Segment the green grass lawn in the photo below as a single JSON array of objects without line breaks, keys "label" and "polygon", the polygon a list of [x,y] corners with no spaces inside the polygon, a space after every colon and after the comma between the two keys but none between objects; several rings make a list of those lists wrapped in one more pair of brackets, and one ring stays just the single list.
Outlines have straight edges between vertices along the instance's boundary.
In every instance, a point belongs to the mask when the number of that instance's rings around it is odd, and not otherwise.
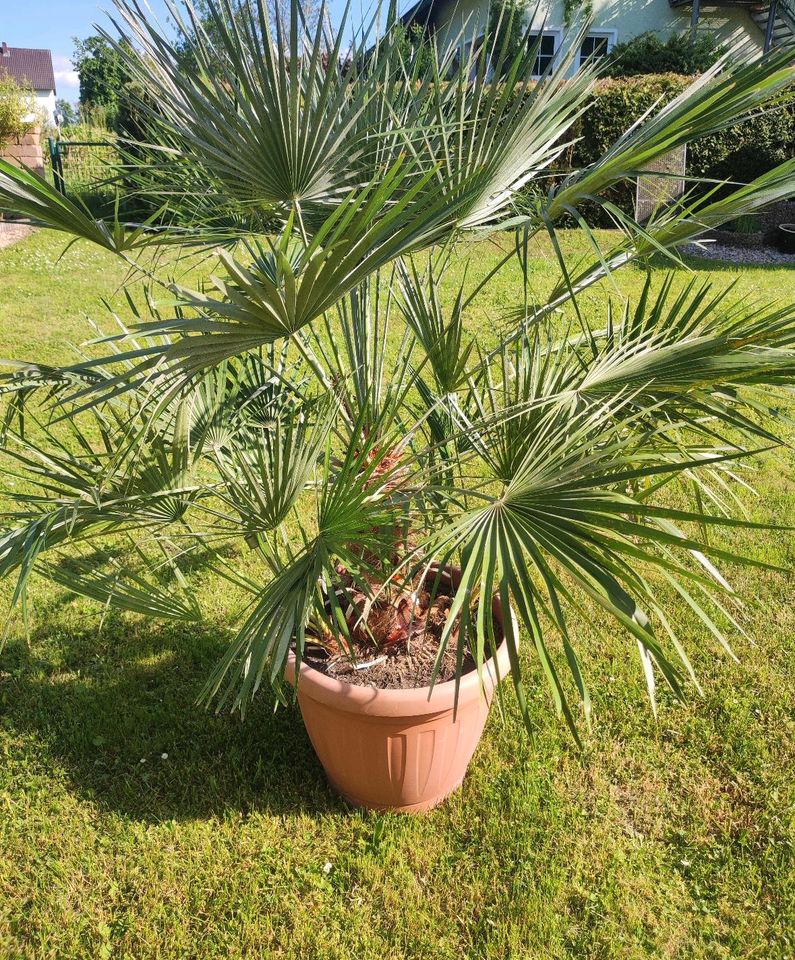
[{"label": "green grass lawn", "polygon": [[[263,694],[244,721],[197,710],[192,701],[229,637],[229,597],[218,583],[196,580],[207,618],[201,627],[161,625],[110,613],[38,581],[28,644],[16,627],[0,656],[0,958],[357,958],[500,958],[792,958],[795,954],[795,698],[792,691],[795,624],[792,576],[737,569],[730,579],[748,600],[734,664],[682,604],[671,603],[671,618],[688,641],[705,693],[683,706],[662,694],[658,721],[652,717],[633,639],[573,623],[594,694],[595,728],[581,756],[552,711],[538,664],[525,655],[535,737],[525,737],[512,698],[492,717],[463,789],[437,810],[420,818],[351,811],[329,791],[296,709],[275,711]],[[55,362],[68,360],[67,344],[87,337],[86,314],[108,326],[100,296],[122,309],[119,264],[95,250],[76,245],[60,260],[64,240],[40,233],[0,253],[0,356]],[[758,521],[795,522],[795,455],[785,450],[758,462],[749,509]],[[734,296],[795,298],[795,270],[765,268],[735,271],[694,260],[693,269],[722,287],[738,277]],[[473,308],[470,323],[485,340],[519,298],[517,265]],[[794,561],[790,534],[731,533],[732,546],[787,567]],[[530,267],[539,292],[551,286],[556,274],[550,249],[539,246]],[[635,295],[643,282],[642,271],[629,267],[618,282],[623,294]],[[585,309],[603,316],[608,287],[586,293]],[[487,270],[498,253],[485,243],[475,250],[473,270]]]}]

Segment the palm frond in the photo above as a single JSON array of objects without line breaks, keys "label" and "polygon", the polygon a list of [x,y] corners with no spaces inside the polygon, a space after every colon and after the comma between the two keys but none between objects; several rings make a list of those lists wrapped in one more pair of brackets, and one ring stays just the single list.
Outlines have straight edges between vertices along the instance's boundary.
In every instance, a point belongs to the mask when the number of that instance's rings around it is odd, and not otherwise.
[{"label": "palm frond", "polygon": [[6,160],[0,159],[0,212],[24,217],[34,224],[62,232],[76,239],[85,239],[113,253],[121,254],[145,245],[153,238],[147,223],[129,231],[120,220],[104,221],[93,217],[86,207],[59,193],[42,178],[24,168],[14,166]]},{"label": "palm frond", "polygon": [[[718,454],[703,458],[661,455],[660,445],[644,426],[646,420],[623,401],[611,405],[589,404],[574,414],[551,408],[539,419],[524,456],[496,494],[481,490],[483,503],[464,513],[433,540],[428,549],[442,562],[457,550],[463,555],[462,580],[450,613],[462,616],[458,647],[469,641],[481,666],[492,651],[482,641],[494,636],[481,624],[473,623],[468,612],[473,599],[498,595],[503,604],[513,603],[532,639],[556,704],[577,737],[576,715],[567,698],[558,665],[546,637],[545,621],[565,639],[563,664],[571,671],[577,692],[585,695],[579,663],[560,608],[577,603],[577,592],[616,621],[639,642],[645,669],[658,670],[676,697],[684,695],[677,647],[670,655],[653,627],[650,614],[661,606],[657,590],[643,570],[663,569],[680,584],[693,583],[719,596],[725,585],[695,568],[692,562],[694,552],[730,563],[758,564],[680,531],[681,523],[722,525],[740,521],[642,503],[627,492],[627,482],[683,473],[722,459]],[[512,650],[512,673],[523,703],[522,678],[516,649]],[[442,642],[451,639],[449,627]]]},{"label": "palm frond", "polygon": [[[660,677],[677,697],[696,674],[665,610],[664,593],[673,591],[725,650],[737,621],[726,565],[747,561],[718,542],[719,530],[755,524],[734,518],[752,454],[775,444],[784,416],[778,400],[795,375],[795,312],[789,303],[761,305],[697,285],[648,281],[637,303],[585,309],[579,294],[634,260],[680,259],[679,247],[713,226],[795,194],[795,160],[743,185],[699,183],[640,225],[610,201],[614,185],[643,174],[660,155],[778,105],[795,76],[788,52],[749,63],[723,61],[667,106],[653,108],[592,165],[561,177],[556,166],[589,102],[597,73],[588,66],[569,78],[567,58],[534,81],[538,39],[513,55],[490,34],[467,46],[466,27],[447,47],[407,50],[394,2],[380,27],[378,10],[345,48],[345,25],[332,37],[324,15],[309,30],[298,0],[272,24],[265,4],[210,0],[211,31],[189,3],[167,2],[178,36],[163,30],[137,0],[117,0],[115,49],[140,86],[149,143],[126,142],[111,185],[146,210],[141,224],[99,219],[34,176],[0,161],[0,209],[115,252],[143,285],[143,296],[126,295],[132,320],[94,338],[68,367],[12,362],[1,375],[3,490],[0,576],[16,576],[16,602],[35,570],[101,603],[143,614],[186,620],[199,616],[186,564],[204,564],[250,600],[243,622],[201,697],[244,709],[263,681],[279,690],[291,649],[301,661],[309,630],[324,629],[349,640],[350,590],[371,600],[453,563],[461,572],[437,659],[454,643],[459,680],[467,645],[479,673],[502,639],[489,613],[495,598],[515,608],[558,708],[576,737],[591,715],[587,651],[570,624],[596,610],[634,639],[653,704]],[[491,353],[466,331],[472,299],[517,255],[523,268],[519,304]],[[463,282],[449,297],[445,271],[465,238],[510,232],[511,247],[471,290]],[[561,276],[548,297],[532,295],[529,240],[543,230],[552,244]],[[569,264],[558,232],[566,217],[578,224],[590,252]],[[502,623],[520,706],[529,718],[513,619]],[[603,243],[586,220],[585,205],[595,205],[622,232],[618,242]],[[187,281],[198,251],[215,274],[199,285]],[[196,69],[185,70],[178,38],[188,44]]]},{"label": "palm frond", "polygon": [[780,51],[752,61],[726,57],[699,77],[682,93],[666,105],[643,116],[601,157],[585,170],[575,172],[554,191],[545,211],[546,218],[553,220],[567,210],[577,208],[581,199],[601,196],[607,187],[619,180],[643,174],[653,160],[685,144],[736,125],[751,117],[761,106],[772,104],[791,88],[795,75],[790,52]]}]

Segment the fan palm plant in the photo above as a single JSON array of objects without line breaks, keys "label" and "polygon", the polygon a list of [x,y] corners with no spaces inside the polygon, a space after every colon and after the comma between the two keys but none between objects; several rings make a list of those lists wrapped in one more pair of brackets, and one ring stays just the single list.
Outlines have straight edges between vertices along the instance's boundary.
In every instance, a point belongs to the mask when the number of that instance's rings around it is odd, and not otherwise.
[{"label": "fan palm plant", "polygon": [[[153,213],[144,224],[98,219],[33,176],[0,161],[0,209],[112,251],[130,268],[129,305],[134,317],[63,369],[19,362],[3,376],[5,477],[14,476],[0,549],[0,575],[16,575],[15,600],[24,606],[28,577],[37,572],[76,592],[134,613],[188,620],[201,618],[190,572],[199,562],[248,597],[236,634],[200,699],[243,711],[263,682],[280,691],[287,666],[308,657],[357,667],[420,643],[437,612],[434,655],[424,682],[433,688],[452,658],[456,690],[468,668],[480,677],[501,644],[526,718],[519,631],[543,668],[555,706],[578,739],[590,720],[590,695],[571,622],[589,603],[634,640],[653,703],[659,678],[679,697],[696,676],[661,596],[672,587],[724,647],[736,600],[719,564],[749,562],[716,544],[712,529],[752,523],[735,514],[741,460],[775,443],[771,390],[788,390],[795,368],[795,307],[738,302],[697,283],[647,282],[637,304],[606,302],[600,316],[582,306],[580,293],[631,262],[666,256],[710,227],[795,193],[795,160],[752,182],[689,190],[641,226],[609,202],[610,190],[671,150],[777,105],[792,92],[793,68],[784,53],[748,63],[724,59],[675,100],[650,112],[590,167],[553,175],[598,79],[588,65],[571,75],[566,58],[534,82],[535,49],[529,41],[512,57],[489,40],[418,55],[399,38],[394,10],[378,25],[330,35],[325,16],[309,31],[294,0],[290,22],[271,24],[264,5],[211,0],[213,45],[189,3],[170,12],[194,54],[196,72],[183,72],[177,45],[133,0],[119,0],[111,40],[144,91],[151,144],[135,144],[118,175]],[[515,256],[526,267],[493,344],[476,341],[466,327],[473,302]],[[561,269],[558,285],[542,299],[526,269],[529,242],[539,233],[549,238]],[[504,234],[503,255],[486,277],[466,279],[467,239]],[[217,262],[212,280],[198,291],[185,285],[180,253],[198,253]],[[565,258],[558,234],[562,223],[578,225],[593,255],[574,263]],[[597,204],[621,231],[607,249],[583,216]],[[491,597],[517,618],[489,616]],[[443,571],[458,567],[456,590],[443,584]]]}]

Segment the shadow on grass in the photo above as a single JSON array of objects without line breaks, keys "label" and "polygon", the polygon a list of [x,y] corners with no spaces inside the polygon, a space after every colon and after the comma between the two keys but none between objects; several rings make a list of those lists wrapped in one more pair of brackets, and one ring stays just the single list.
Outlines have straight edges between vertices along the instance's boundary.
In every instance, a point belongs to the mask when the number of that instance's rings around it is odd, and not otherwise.
[{"label": "shadow on grass", "polygon": [[32,638],[30,648],[22,642],[10,643],[0,655],[0,710],[16,730],[33,736],[39,764],[64,773],[71,788],[101,807],[140,821],[156,822],[265,811],[278,813],[327,812],[346,809],[329,789],[305,731],[297,705],[274,710],[273,699],[266,691],[259,695],[242,722],[238,714],[218,716],[195,705],[196,695],[224,647],[217,630],[201,625],[134,623],[110,616],[99,636],[97,628],[65,631],[62,625]]}]

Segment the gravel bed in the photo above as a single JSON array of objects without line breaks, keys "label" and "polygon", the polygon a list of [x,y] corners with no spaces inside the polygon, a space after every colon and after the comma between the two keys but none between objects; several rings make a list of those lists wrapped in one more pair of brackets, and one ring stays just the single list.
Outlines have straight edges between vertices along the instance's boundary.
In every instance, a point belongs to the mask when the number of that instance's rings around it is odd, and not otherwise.
[{"label": "gravel bed", "polygon": [[703,241],[699,243],[692,243],[684,245],[679,248],[681,254],[699,258],[740,264],[759,265],[795,266],[795,255],[783,253],[772,247],[752,248],[744,248],[708,241]]}]

